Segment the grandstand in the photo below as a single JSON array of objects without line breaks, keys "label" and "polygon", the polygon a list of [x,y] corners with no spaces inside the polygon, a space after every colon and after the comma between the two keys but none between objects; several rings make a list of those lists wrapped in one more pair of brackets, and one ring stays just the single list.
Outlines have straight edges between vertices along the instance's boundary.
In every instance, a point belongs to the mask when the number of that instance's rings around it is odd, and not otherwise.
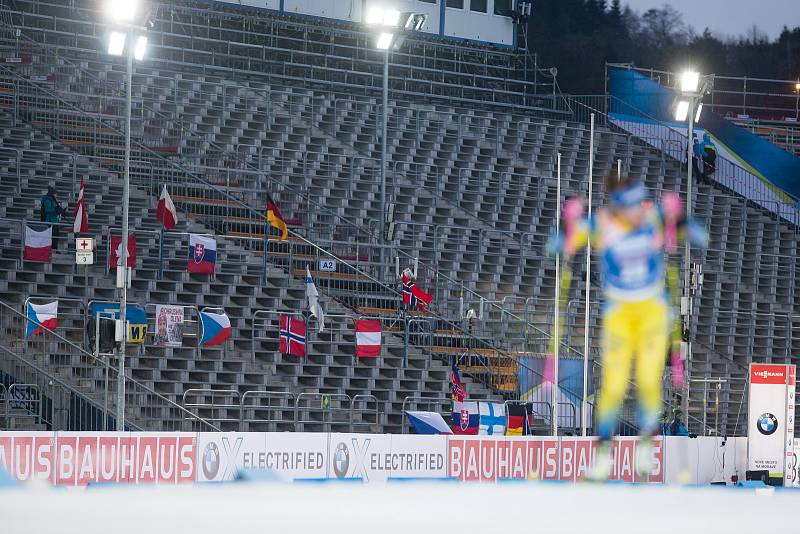
[{"label": "grandstand", "polygon": [[[425,405],[446,414],[450,361],[459,357],[471,399],[524,399],[523,383],[539,384],[553,310],[556,269],[544,250],[556,218],[556,157],[561,154],[563,196],[584,195],[592,157],[595,191],[601,191],[602,178],[618,168],[643,179],[655,198],[665,191],[685,192],[685,161],[671,148],[619,128],[610,117],[609,97],[559,96],[528,54],[434,37],[414,37],[391,60],[388,148],[391,225],[385,245],[375,222],[380,219],[380,60],[364,31],[353,25],[183,0],[152,9],[151,52],[134,70],[130,221],[137,238],[137,259],[130,299],[154,314],[154,304],[178,304],[189,308],[184,347],[129,346],[128,421],[135,428],[163,429],[404,431],[403,409]],[[36,226],[39,197],[51,183],[71,200],[84,176],[91,233],[99,238],[119,229],[124,122],[124,65],[102,53],[104,31],[95,1],[77,0],[68,6],[46,1],[2,0],[2,56],[22,61],[0,63],[0,174],[5,201],[1,205],[0,360],[7,384],[36,384],[38,402],[23,403],[5,424],[14,428],[101,428],[106,367],[92,358],[85,334],[88,302],[117,300],[104,243],[92,268],[75,267],[70,245],[63,241],[51,265],[21,261],[24,225]],[[689,427],[699,434],[734,435],[742,433],[747,364],[753,361],[788,362],[800,345],[797,321],[796,219],[722,180],[699,183],[692,196],[695,214],[710,230],[711,244],[706,251],[693,251],[692,262],[702,266],[703,280],[696,290],[691,337]],[[309,355],[301,361],[277,351],[278,315],[302,311],[308,264],[327,305],[327,330],[309,335]],[[26,343],[21,336],[26,298],[53,300],[60,301],[59,334]],[[198,347],[193,329],[203,307],[226,309],[234,334],[223,349]],[[395,271],[419,258],[417,283],[435,295],[431,315],[424,316],[402,308]],[[218,270],[212,278],[186,273],[187,233],[217,235]],[[354,318],[378,318],[387,334],[381,357],[371,361],[354,359]],[[583,359],[583,290],[575,284],[568,298],[564,359]],[[267,191],[282,208],[293,235],[284,243],[271,236],[263,218]],[[181,214],[180,225],[162,234],[153,209],[165,183]],[[592,381],[598,376],[599,303],[592,302],[590,318]],[[581,426],[580,414],[565,403],[558,423],[569,432]],[[579,407],[582,376],[561,385]],[[67,401],[81,406],[82,419],[63,420]],[[324,258],[337,258],[337,271],[328,274],[314,267]],[[589,154],[589,113],[596,117],[595,154]],[[476,325],[464,320],[468,308],[478,312]],[[583,277],[581,262],[575,262],[575,279]],[[547,426],[549,404],[539,415]]]}]

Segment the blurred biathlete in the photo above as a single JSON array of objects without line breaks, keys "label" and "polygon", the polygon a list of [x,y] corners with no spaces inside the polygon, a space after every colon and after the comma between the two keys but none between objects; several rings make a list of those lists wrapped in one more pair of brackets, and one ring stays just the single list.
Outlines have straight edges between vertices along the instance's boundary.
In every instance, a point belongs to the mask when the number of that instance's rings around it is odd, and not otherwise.
[{"label": "blurred biathlete", "polygon": [[[610,176],[605,180],[608,204],[596,211],[590,220],[583,216],[584,207],[581,199],[570,199],[564,206],[564,233],[551,240],[551,251],[562,254],[567,261],[590,240],[600,262],[604,300],[602,308],[602,374],[599,395],[594,415],[600,440],[595,461],[587,478],[602,481],[610,476],[612,464],[611,444],[618,416],[626,394],[632,366],[635,370],[638,398],[637,422],[640,428],[642,440],[637,448],[636,472],[642,477],[651,471],[651,436],[657,432],[662,407],[662,381],[673,320],[667,286],[666,252],[676,251],[679,237],[689,239],[694,246],[706,247],[707,234],[699,224],[682,216],[681,202],[674,193],[665,193],[659,206],[649,201],[643,182],[627,177]],[[684,374],[678,344],[672,347],[673,373]],[[673,281],[677,287],[677,269]]]}]

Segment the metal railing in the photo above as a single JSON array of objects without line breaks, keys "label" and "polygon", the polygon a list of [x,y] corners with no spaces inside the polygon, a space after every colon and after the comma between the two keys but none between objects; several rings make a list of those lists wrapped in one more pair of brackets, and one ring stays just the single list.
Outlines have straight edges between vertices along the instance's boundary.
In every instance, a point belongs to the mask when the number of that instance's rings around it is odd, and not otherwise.
[{"label": "metal railing", "polygon": [[[29,350],[24,356],[15,350],[21,348],[19,334],[27,320],[26,316],[4,302],[0,302],[0,348],[8,357],[0,360],[0,371],[13,377],[17,383],[36,384],[42,393],[42,420],[50,427],[61,430],[101,430],[105,415],[107,420],[114,419],[116,393],[109,392],[110,397],[105,404],[97,392],[103,391],[104,371],[108,373],[116,385],[117,368],[109,362],[99,358],[57,332],[45,328],[41,336],[52,349],[45,351]],[[196,416],[185,417],[189,424],[184,424],[185,410],[143,383],[131,377],[125,377],[128,410],[126,426],[137,430],[156,428],[160,430],[181,430],[192,429],[213,431],[218,429],[207,421]],[[77,382],[83,384],[77,389],[59,378],[58,369],[70,376],[77,374]],[[104,406],[108,407],[109,414],[105,413]],[[66,364],[58,362],[65,360]]]}]

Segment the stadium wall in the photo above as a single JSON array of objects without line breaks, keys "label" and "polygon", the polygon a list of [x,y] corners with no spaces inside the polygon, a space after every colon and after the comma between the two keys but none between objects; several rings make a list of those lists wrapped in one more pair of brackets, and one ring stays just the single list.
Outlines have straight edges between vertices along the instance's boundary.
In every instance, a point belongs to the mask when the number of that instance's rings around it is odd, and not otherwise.
[{"label": "stadium wall", "polygon": [[[1,432],[0,437],[0,466],[20,480],[44,480],[56,485],[79,486],[101,483],[147,483],[170,484],[230,481],[243,471],[268,470],[282,480],[360,479],[365,482],[385,482],[391,479],[451,479],[486,482],[535,478],[556,481],[582,481],[596,451],[595,439],[576,437],[435,436],[372,434],[317,433],[214,433],[18,432]],[[742,479],[746,466],[746,438],[700,438],[669,437],[655,439],[653,450],[653,469],[646,483],[706,483],[729,479],[736,472]],[[615,442],[612,479],[630,482],[645,480],[634,480],[637,438],[621,438]]]},{"label": "stadium wall", "polygon": [[[486,0],[486,12],[473,11],[472,0],[463,0],[463,8],[444,7],[445,0],[393,0],[387,4],[402,12],[407,11],[427,14],[427,20],[423,33],[461,40],[466,40],[490,44],[503,47],[513,47],[515,43],[516,29],[512,19],[508,16],[494,14],[495,0]],[[326,0],[217,0],[218,4],[228,4],[303,16],[332,19],[361,24],[371,0],[349,0],[333,2]],[[479,9],[483,9],[483,1]]]}]

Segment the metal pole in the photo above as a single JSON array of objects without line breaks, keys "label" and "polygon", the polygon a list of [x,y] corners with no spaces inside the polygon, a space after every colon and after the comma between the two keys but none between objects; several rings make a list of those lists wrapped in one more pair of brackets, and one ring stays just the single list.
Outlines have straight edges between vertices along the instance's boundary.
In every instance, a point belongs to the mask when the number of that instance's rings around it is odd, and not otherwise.
[{"label": "metal pole", "polygon": [[[691,282],[690,241],[687,234],[685,241],[684,266],[684,296],[681,308],[684,315],[684,345],[686,349],[685,356],[686,361],[685,372],[688,379],[690,372],[691,348],[689,340],[689,335],[691,311],[690,286]],[[696,101],[695,97],[691,97],[690,102],[687,145],[687,182],[686,211],[687,225],[692,215],[692,189],[693,167],[693,135]],[[689,380],[686,379],[683,403],[683,411],[688,419],[689,413]]]},{"label": "metal pole", "polygon": [[384,54],[383,79],[382,123],[381,146],[381,205],[379,242],[381,246],[380,258],[381,260],[381,272],[383,272],[385,260],[385,248],[386,222],[386,177],[387,155],[388,106],[388,88],[389,66],[389,49],[387,48]]},{"label": "metal pole", "polygon": [[122,255],[120,269],[122,281],[119,316],[123,331],[119,355],[119,367],[117,381],[117,431],[124,431],[125,393],[125,360],[127,333],[126,315],[128,276],[128,243],[129,229],[128,222],[129,212],[130,166],[131,122],[133,53],[133,49],[129,47],[127,58],[126,111],[124,171],[123,194]]},{"label": "metal pole", "polygon": [[[559,367],[560,333],[559,327],[561,277],[560,272],[560,254],[556,254],[556,282],[555,295],[554,318],[554,331],[552,335],[555,336],[554,350],[553,381],[551,400],[553,406],[552,417],[552,426],[553,436],[558,436],[558,415]],[[561,152],[557,153],[557,203],[556,234],[558,235],[560,231],[561,201]]]},{"label": "metal pole", "polygon": [[[589,323],[590,301],[591,263],[591,239],[587,239],[586,256],[585,306],[584,359],[583,372],[582,411],[581,420],[582,436],[587,436],[588,402],[587,404],[588,390],[589,346]],[[588,215],[591,220],[592,213],[593,170],[594,144],[595,113],[590,113],[590,143],[589,166],[588,209]]]}]

